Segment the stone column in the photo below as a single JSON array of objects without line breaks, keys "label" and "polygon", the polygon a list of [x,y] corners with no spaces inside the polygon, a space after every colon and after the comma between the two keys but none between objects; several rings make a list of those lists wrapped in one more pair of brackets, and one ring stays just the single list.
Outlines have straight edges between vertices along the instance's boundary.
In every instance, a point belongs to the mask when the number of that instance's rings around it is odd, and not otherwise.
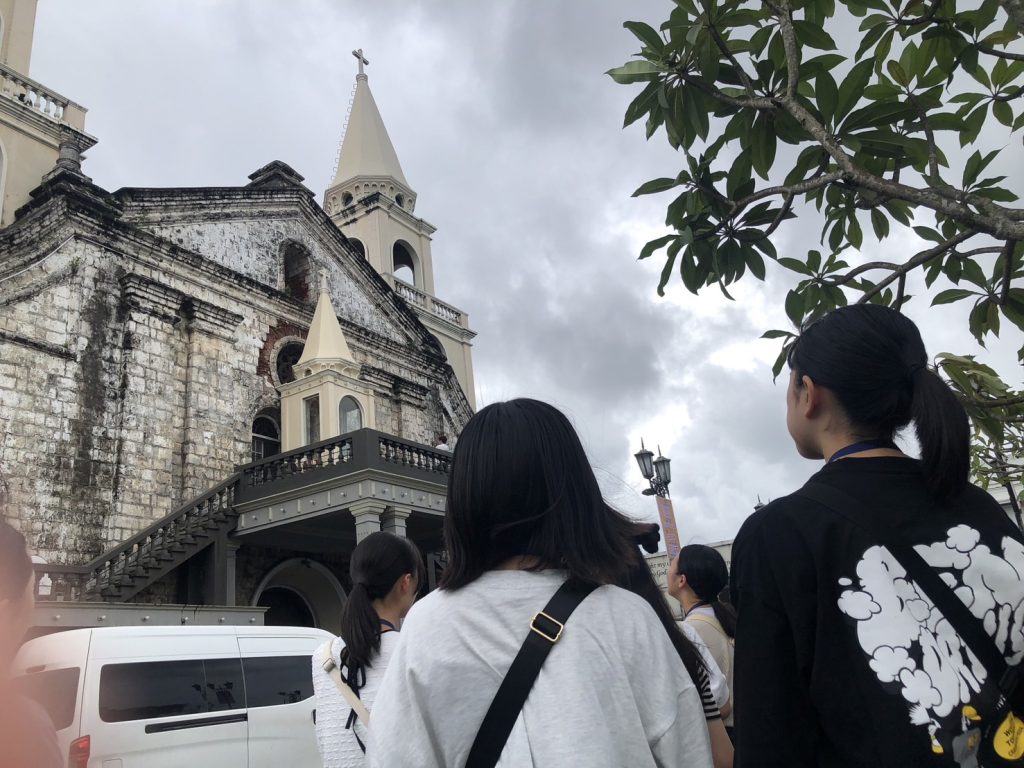
[{"label": "stone column", "polygon": [[406,521],[411,516],[411,511],[397,509],[392,507],[388,507],[381,516],[382,526],[382,530],[396,535],[402,537],[406,537]]},{"label": "stone column", "polygon": [[373,500],[364,500],[353,503],[349,508],[355,522],[356,538],[357,544],[371,534],[381,530],[381,516],[387,507],[384,503]]},{"label": "stone column", "polygon": [[225,546],[225,587],[226,594],[225,605],[231,607],[236,606],[237,594],[236,566],[237,552],[239,548],[238,544],[228,539]]}]

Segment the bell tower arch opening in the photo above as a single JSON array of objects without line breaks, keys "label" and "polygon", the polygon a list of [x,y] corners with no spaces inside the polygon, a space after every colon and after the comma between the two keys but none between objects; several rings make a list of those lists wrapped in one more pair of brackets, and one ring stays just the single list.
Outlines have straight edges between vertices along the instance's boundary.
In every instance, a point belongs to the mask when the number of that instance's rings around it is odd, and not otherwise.
[{"label": "bell tower arch opening", "polygon": [[421,272],[418,268],[418,259],[412,247],[406,242],[402,240],[397,240],[394,245],[392,251],[392,265],[394,277],[422,290],[421,281]]}]

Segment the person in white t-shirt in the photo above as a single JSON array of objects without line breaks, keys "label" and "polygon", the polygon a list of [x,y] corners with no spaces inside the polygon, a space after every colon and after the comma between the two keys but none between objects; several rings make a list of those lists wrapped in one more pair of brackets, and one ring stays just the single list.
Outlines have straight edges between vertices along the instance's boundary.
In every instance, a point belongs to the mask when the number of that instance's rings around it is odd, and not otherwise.
[{"label": "person in white t-shirt", "polygon": [[640,596],[617,586],[640,556],[633,541],[636,525],[606,505],[576,432],[564,415],[546,403],[523,399],[486,406],[467,423],[456,446],[449,481],[443,541],[450,561],[438,588],[412,608],[379,690],[372,716],[367,758],[371,768],[464,766],[483,718],[530,629],[531,621],[569,577],[600,585],[576,607],[544,662],[504,746],[497,766],[550,768],[584,764],[588,768],[654,767],[711,768],[711,751],[699,691],[650,605]]},{"label": "person in white t-shirt", "polygon": [[352,587],[341,617],[341,635],[317,649],[313,656],[312,667],[316,706],[316,736],[324,768],[354,768],[364,765],[364,749],[367,738],[366,726],[358,718],[334,680],[323,666],[329,655],[333,660],[345,682],[356,694],[368,710],[373,710],[378,687],[398,643],[399,625],[414,603],[419,586],[424,583],[425,570],[421,553],[409,540],[386,532],[377,532],[367,537],[353,549],[350,564]]}]

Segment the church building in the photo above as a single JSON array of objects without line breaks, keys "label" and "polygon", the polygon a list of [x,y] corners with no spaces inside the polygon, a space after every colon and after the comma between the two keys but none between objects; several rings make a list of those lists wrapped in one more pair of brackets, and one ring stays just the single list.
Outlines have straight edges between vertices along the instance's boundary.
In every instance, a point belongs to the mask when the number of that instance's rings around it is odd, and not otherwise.
[{"label": "church building", "polygon": [[237,187],[103,189],[90,180],[82,155],[97,141],[85,131],[86,110],[28,77],[36,0],[0,0],[0,472],[5,484],[5,517],[24,533],[37,560],[37,632],[95,625],[200,621],[311,625],[334,630],[348,589],[348,556],[359,539],[381,529],[411,538],[435,570],[442,558],[441,534],[450,452],[437,446],[443,434],[451,445],[475,408],[470,325],[466,313],[438,298],[433,277],[432,225],[419,216],[418,195],[405,176],[372,94],[360,50],[354,95],[335,176],[320,200],[283,161],[268,162]]}]

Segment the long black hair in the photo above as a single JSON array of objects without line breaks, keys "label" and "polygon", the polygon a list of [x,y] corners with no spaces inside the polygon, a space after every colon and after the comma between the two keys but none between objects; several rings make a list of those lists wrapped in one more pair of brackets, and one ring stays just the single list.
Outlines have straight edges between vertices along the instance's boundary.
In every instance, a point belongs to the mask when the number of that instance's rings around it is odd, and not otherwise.
[{"label": "long black hair", "polygon": [[351,590],[341,615],[341,637],[345,644],[341,654],[341,659],[349,685],[356,691],[365,684],[365,668],[372,666],[372,660],[380,649],[381,635],[380,620],[371,602],[387,596],[400,578],[406,574],[413,574],[418,586],[423,586],[425,578],[425,569],[422,556],[414,544],[407,539],[387,532],[375,532],[363,539],[353,550],[350,562]]},{"label": "long black hair", "polygon": [[912,321],[894,309],[874,304],[859,304],[838,309],[807,325],[789,351],[788,362],[798,379],[804,375],[833,392],[861,437],[892,440],[897,431],[913,421],[921,451],[921,466],[928,490],[939,499],[950,498],[968,484],[970,430],[965,410],[953,391],[928,365],[928,359],[919,330]]},{"label": "long black hair", "polygon": [[736,621],[735,610],[721,600],[720,595],[726,589],[729,579],[728,569],[724,559],[718,551],[705,545],[688,545],[680,549],[677,561],[677,573],[686,576],[687,584],[701,601],[711,607],[726,634],[731,638],[735,637]]},{"label": "long black hair", "polygon": [[[642,597],[651,605],[691,678],[697,684],[700,669],[706,669],[704,661],[696,647],[680,628],[672,613],[662,590],[641,553],[636,550],[636,557],[633,561],[625,578],[619,585]],[[648,526],[638,523],[637,541],[650,534],[645,530]],[[654,534],[657,538],[656,525]]]},{"label": "long black hair", "polygon": [[449,562],[440,582],[441,589],[455,590],[466,585],[511,557],[527,555],[535,559],[537,569],[565,569],[570,576],[596,584],[619,583],[638,554],[632,540],[634,524],[605,503],[578,436],[567,418],[553,406],[532,399],[518,399],[487,406],[468,421],[456,446],[449,476],[444,536]]}]

